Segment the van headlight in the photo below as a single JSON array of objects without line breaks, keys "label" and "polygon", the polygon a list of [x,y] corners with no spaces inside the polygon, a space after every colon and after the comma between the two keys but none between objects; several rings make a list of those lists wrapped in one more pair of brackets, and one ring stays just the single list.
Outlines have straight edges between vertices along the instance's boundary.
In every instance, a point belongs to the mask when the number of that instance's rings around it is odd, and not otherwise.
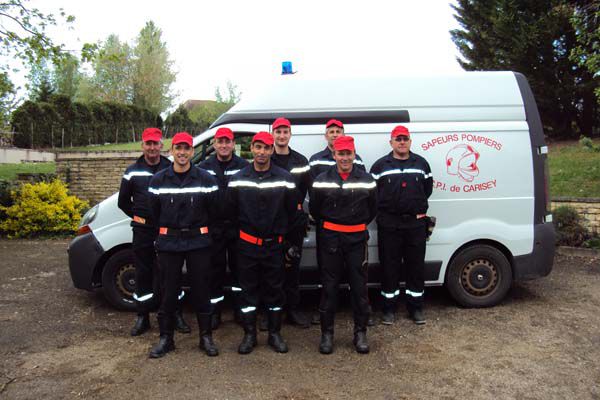
[{"label": "van headlight", "polygon": [[84,227],[82,226],[88,225],[94,221],[97,215],[99,207],[99,205],[98,204],[88,210],[84,215],[81,220],[79,227]]}]

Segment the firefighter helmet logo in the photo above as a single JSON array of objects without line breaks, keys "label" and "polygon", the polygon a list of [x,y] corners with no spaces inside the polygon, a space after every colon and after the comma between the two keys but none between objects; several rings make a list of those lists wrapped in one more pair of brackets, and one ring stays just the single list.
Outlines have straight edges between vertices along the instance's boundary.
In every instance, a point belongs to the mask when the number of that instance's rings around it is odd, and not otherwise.
[{"label": "firefighter helmet logo", "polygon": [[480,156],[479,152],[469,145],[463,144],[459,144],[451,149],[446,156],[446,161],[447,173],[450,175],[458,175],[464,182],[472,182],[479,173],[479,169],[477,165],[477,162]]}]

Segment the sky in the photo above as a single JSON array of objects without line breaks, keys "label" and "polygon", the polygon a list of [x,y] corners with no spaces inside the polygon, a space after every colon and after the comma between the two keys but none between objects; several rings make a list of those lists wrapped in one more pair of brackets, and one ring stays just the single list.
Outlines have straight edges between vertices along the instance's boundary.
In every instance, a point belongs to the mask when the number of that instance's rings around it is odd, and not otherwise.
[{"label": "sky", "polygon": [[459,27],[447,0],[410,1],[406,0],[385,1],[381,0],[354,1],[322,0],[284,1],[239,1],[119,0],[90,1],[82,0],[34,0],[29,3],[44,12],[58,13],[60,7],[76,19],[69,31],[64,26],[50,29],[51,36],[69,49],[81,49],[82,43],[104,41],[112,32],[132,44],[147,21],[152,20],[161,29],[177,74],[177,80],[173,87],[177,94],[176,103],[191,99],[214,99],[215,87],[225,88],[230,80],[242,94],[260,89],[261,84],[280,74],[282,61],[291,61],[296,72],[308,77],[352,76],[366,75],[370,76],[421,73],[454,73],[462,70],[456,60],[458,53],[450,38],[449,30]]}]

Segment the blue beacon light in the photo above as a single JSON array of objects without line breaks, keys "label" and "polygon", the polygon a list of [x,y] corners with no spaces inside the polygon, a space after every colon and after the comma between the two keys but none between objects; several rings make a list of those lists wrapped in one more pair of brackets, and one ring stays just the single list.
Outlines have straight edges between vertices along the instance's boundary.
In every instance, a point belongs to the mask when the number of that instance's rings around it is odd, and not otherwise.
[{"label": "blue beacon light", "polygon": [[283,61],[282,64],[282,75],[293,74],[294,74],[292,67],[292,62],[290,61]]}]

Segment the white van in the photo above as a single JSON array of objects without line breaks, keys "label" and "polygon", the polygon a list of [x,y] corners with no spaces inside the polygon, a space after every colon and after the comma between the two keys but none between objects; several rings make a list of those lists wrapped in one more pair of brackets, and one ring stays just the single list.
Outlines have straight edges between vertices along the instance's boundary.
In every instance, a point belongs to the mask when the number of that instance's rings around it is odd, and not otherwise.
[{"label": "white van", "polygon": [[[546,276],[551,272],[554,256],[555,234],[550,213],[546,164],[547,148],[535,100],[524,76],[514,72],[470,72],[449,76],[428,76],[310,80],[294,75],[283,76],[254,96],[248,95],[193,141],[196,151],[194,162],[199,162],[212,152],[211,140],[217,127],[228,126],[238,137],[270,130],[270,125],[276,117],[285,117],[292,122],[292,148],[308,157],[325,148],[324,123],[332,117],[343,121],[346,133],[354,137],[358,153],[369,169],[374,162],[391,150],[387,140],[393,127],[401,123],[409,128],[413,142],[412,150],[429,160],[434,178],[434,188],[428,214],[437,217],[437,225],[427,245],[425,277],[427,286],[445,285],[454,299],[462,306],[473,307],[493,306],[503,299],[514,280],[526,280]],[[117,208],[117,193],[92,208],[82,219],[80,232],[86,232],[75,238],[68,247],[70,270],[75,287],[90,290],[103,286],[108,300],[117,307],[128,309],[133,307],[134,272],[132,264],[130,220]],[[314,228],[306,236],[301,264],[301,283],[304,288],[318,288]],[[379,285],[376,225],[369,225],[371,238],[369,242],[369,285],[375,288]]]}]

